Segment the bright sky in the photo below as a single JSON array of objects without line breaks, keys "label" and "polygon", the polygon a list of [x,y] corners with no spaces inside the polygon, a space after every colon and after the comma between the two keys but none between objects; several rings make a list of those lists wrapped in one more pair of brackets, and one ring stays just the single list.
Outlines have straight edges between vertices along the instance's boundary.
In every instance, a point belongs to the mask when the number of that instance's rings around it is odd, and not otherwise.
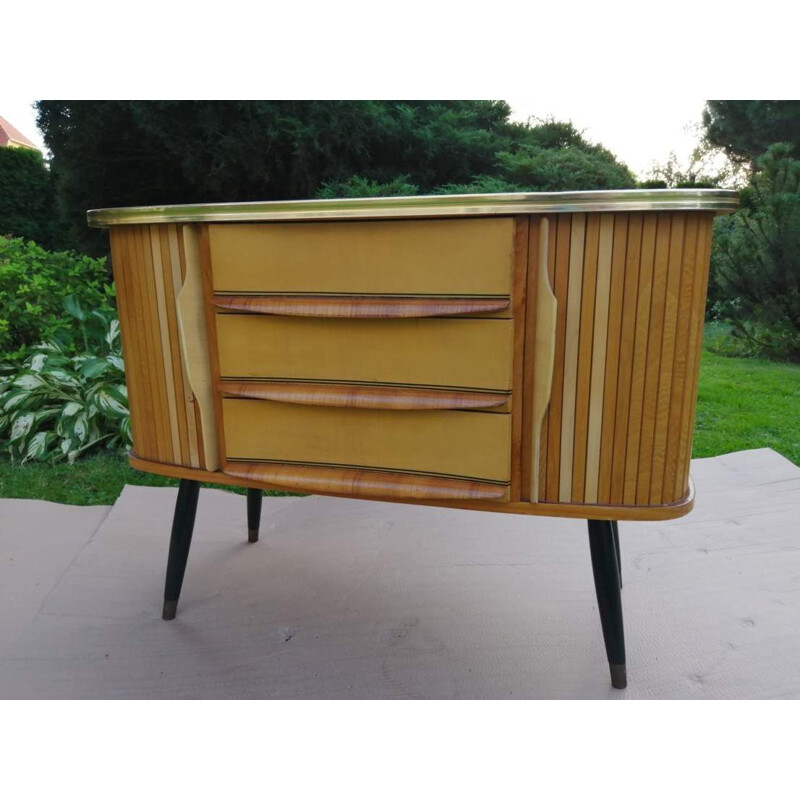
[{"label": "bright sky", "polygon": [[[597,97],[536,100],[510,100],[514,119],[524,121],[530,117],[545,118],[551,116],[558,120],[570,121],[592,141],[604,145],[641,177],[648,173],[653,162],[664,163],[673,149],[682,163],[687,159],[696,143],[697,135],[686,130],[687,126],[700,123],[705,100],[658,98],[631,103],[630,98]],[[44,145],[36,125],[36,115],[31,100],[0,100],[0,114],[43,150]]]},{"label": "bright sky", "polygon": [[41,149],[44,150],[44,144],[41,136],[36,126],[36,113],[32,106],[33,100],[10,100],[0,97],[0,115],[4,118]]},{"label": "bright sky", "polygon": [[651,100],[640,98],[634,103],[627,97],[609,97],[600,92],[597,98],[569,98],[544,100],[508,100],[513,110],[513,119],[523,121],[531,117],[545,118],[551,116],[560,121],[571,121],[590,141],[603,145],[625,163],[641,178],[646,176],[654,162],[662,164],[668,160],[671,151],[675,151],[680,163],[686,162],[697,144],[698,133],[686,127],[701,124],[705,100],[671,98],[658,95]]}]

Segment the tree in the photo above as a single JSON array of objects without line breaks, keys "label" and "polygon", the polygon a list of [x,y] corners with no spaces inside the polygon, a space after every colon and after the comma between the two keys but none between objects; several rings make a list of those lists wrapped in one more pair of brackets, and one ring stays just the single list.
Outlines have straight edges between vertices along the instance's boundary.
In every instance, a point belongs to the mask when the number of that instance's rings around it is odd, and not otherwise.
[{"label": "tree", "polygon": [[746,182],[743,177],[741,167],[724,158],[725,163],[720,163],[720,151],[711,149],[701,144],[693,150],[686,162],[682,162],[673,150],[665,163],[653,165],[646,180],[641,183],[643,188],[715,188],[724,187],[731,188],[743,186]]},{"label": "tree", "polygon": [[492,186],[496,191],[525,190],[624,188],[636,186],[632,173],[604,148],[587,142],[571,124],[550,121],[533,126],[510,121],[510,106],[503,101],[154,101],[39,101],[37,118],[52,158],[59,198],[76,241],[91,252],[104,251],[105,239],[85,229],[85,211],[90,208],[138,205],[331,197],[412,191],[427,193]]},{"label": "tree", "polygon": [[707,102],[703,115],[706,140],[711,146],[722,148],[733,161],[747,166],[752,169],[756,167],[756,161],[772,144],[783,142],[793,146],[795,155],[800,155],[800,101],[758,100],[712,100]]},{"label": "tree", "polygon": [[747,182],[746,171],[742,165],[731,161],[727,154],[719,147],[714,146],[708,141],[701,124],[693,124],[683,127],[686,132],[694,135],[696,144],[686,160],[679,159],[675,151],[671,151],[666,162],[661,164],[653,163],[647,178],[640,185],[644,188],[742,188]]},{"label": "tree", "polygon": [[800,360],[800,161],[793,158],[791,145],[778,144],[773,146],[756,163],[757,170],[749,187],[742,192],[741,208],[736,214],[718,219],[715,225],[712,259],[716,279],[729,299],[719,304],[720,315],[728,319],[737,335],[750,341],[756,349],[777,356]]}]

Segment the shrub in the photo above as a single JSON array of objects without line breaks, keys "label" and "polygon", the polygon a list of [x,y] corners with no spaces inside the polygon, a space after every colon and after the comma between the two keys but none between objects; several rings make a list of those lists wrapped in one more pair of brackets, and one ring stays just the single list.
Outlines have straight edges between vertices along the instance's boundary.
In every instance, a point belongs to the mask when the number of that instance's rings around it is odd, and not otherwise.
[{"label": "shrub", "polygon": [[507,182],[502,178],[484,175],[480,175],[475,177],[471,182],[462,184],[448,184],[433,190],[432,194],[468,194],[499,193],[509,193],[527,191],[532,191],[521,186]]},{"label": "shrub", "polygon": [[0,365],[0,446],[15,460],[67,460],[71,463],[79,456],[102,445],[108,448],[130,447],[130,425],[123,363],[120,350],[118,321],[110,311],[95,310],[87,314],[73,296],[65,299],[65,307],[81,328],[81,340],[87,344],[86,351],[78,355],[69,355],[63,338],[34,346],[20,367],[7,364]]},{"label": "shrub", "polygon": [[498,173],[506,182],[526,188],[531,191],[583,191],[589,189],[621,189],[636,188],[635,178],[627,167],[619,163],[609,151],[599,145],[586,145],[580,147],[571,145],[561,149],[549,149],[529,146],[521,147],[515,152],[501,152],[497,154]]},{"label": "shrub", "polygon": [[74,334],[81,332],[75,317],[63,314],[63,298],[71,295],[84,306],[104,310],[113,309],[113,285],[109,282],[105,259],[95,259],[68,251],[52,253],[33,242],[27,242],[20,238],[0,238],[0,350],[8,360],[18,360],[25,355],[25,348],[63,334],[62,341],[67,353],[74,352]]},{"label": "shrub", "polygon": [[316,194],[317,199],[402,196],[419,195],[419,187],[408,180],[408,176],[401,176],[387,183],[372,180],[358,176],[353,176],[345,181],[337,181],[324,183],[322,187]]},{"label": "shrub", "polygon": [[800,360],[800,161],[791,158],[791,145],[778,144],[772,146],[758,162],[759,171],[755,174],[749,187],[742,192],[741,207],[737,214],[717,219],[712,255],[712,268],[719,298],[714,305],[715,317],[730,322],[732,335],[748,340],[756,351],[773,357]]}]

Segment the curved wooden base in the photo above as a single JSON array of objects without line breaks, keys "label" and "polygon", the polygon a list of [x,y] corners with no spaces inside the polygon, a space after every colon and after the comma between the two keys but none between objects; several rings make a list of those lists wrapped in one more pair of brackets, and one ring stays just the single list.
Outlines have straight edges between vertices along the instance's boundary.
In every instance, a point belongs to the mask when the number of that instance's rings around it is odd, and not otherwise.
[{"label": "curved wooden base", "polygon": [[[690,477],[688,493],[682,500],[672,504],[653,506],[621,506],[578,504],[503,502],[484,500],[439,500],[431,499],[419,500],[372,496],[362,498],[366,500],[378,500],[465,509],[470,510],[582,519],[633,521],[658,521],[679,518],[689,513],[694,506],[695,496],[694,484]],[[177,479],[189,479],[213,484],[246,488],[258,488],[269,491],[309,493],[309,489],[293,488],[249,477],[245,478],[219,472],[213,472],[140,459],[132,454],[129,458],[130,465],[138,470]],[[352,498],[352,494],[316,489],[311,493]]]}]

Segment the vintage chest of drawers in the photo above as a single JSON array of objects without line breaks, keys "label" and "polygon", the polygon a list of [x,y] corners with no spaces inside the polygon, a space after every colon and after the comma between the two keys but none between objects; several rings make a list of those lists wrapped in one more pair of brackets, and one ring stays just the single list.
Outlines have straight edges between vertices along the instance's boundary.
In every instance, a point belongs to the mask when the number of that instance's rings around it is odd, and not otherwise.
[{"label": "vintage chest of drawers", "polygon": [[107,209],[89,212],[89,224],[109,228],[127,377],[136,468],[182,479],[171,540],[164,617],[174,617],[193,527],[199,480],[248,487],[250,539],[257,539],[261,490],[269,488],[502,512],[587,518],[598,599],[614,686],[625,685],[617,520],[662,520],[688,513],[694,501],[689,469],[713,218],[736,208],[737,193],[720,190],[633,191],[420,197]]}]

